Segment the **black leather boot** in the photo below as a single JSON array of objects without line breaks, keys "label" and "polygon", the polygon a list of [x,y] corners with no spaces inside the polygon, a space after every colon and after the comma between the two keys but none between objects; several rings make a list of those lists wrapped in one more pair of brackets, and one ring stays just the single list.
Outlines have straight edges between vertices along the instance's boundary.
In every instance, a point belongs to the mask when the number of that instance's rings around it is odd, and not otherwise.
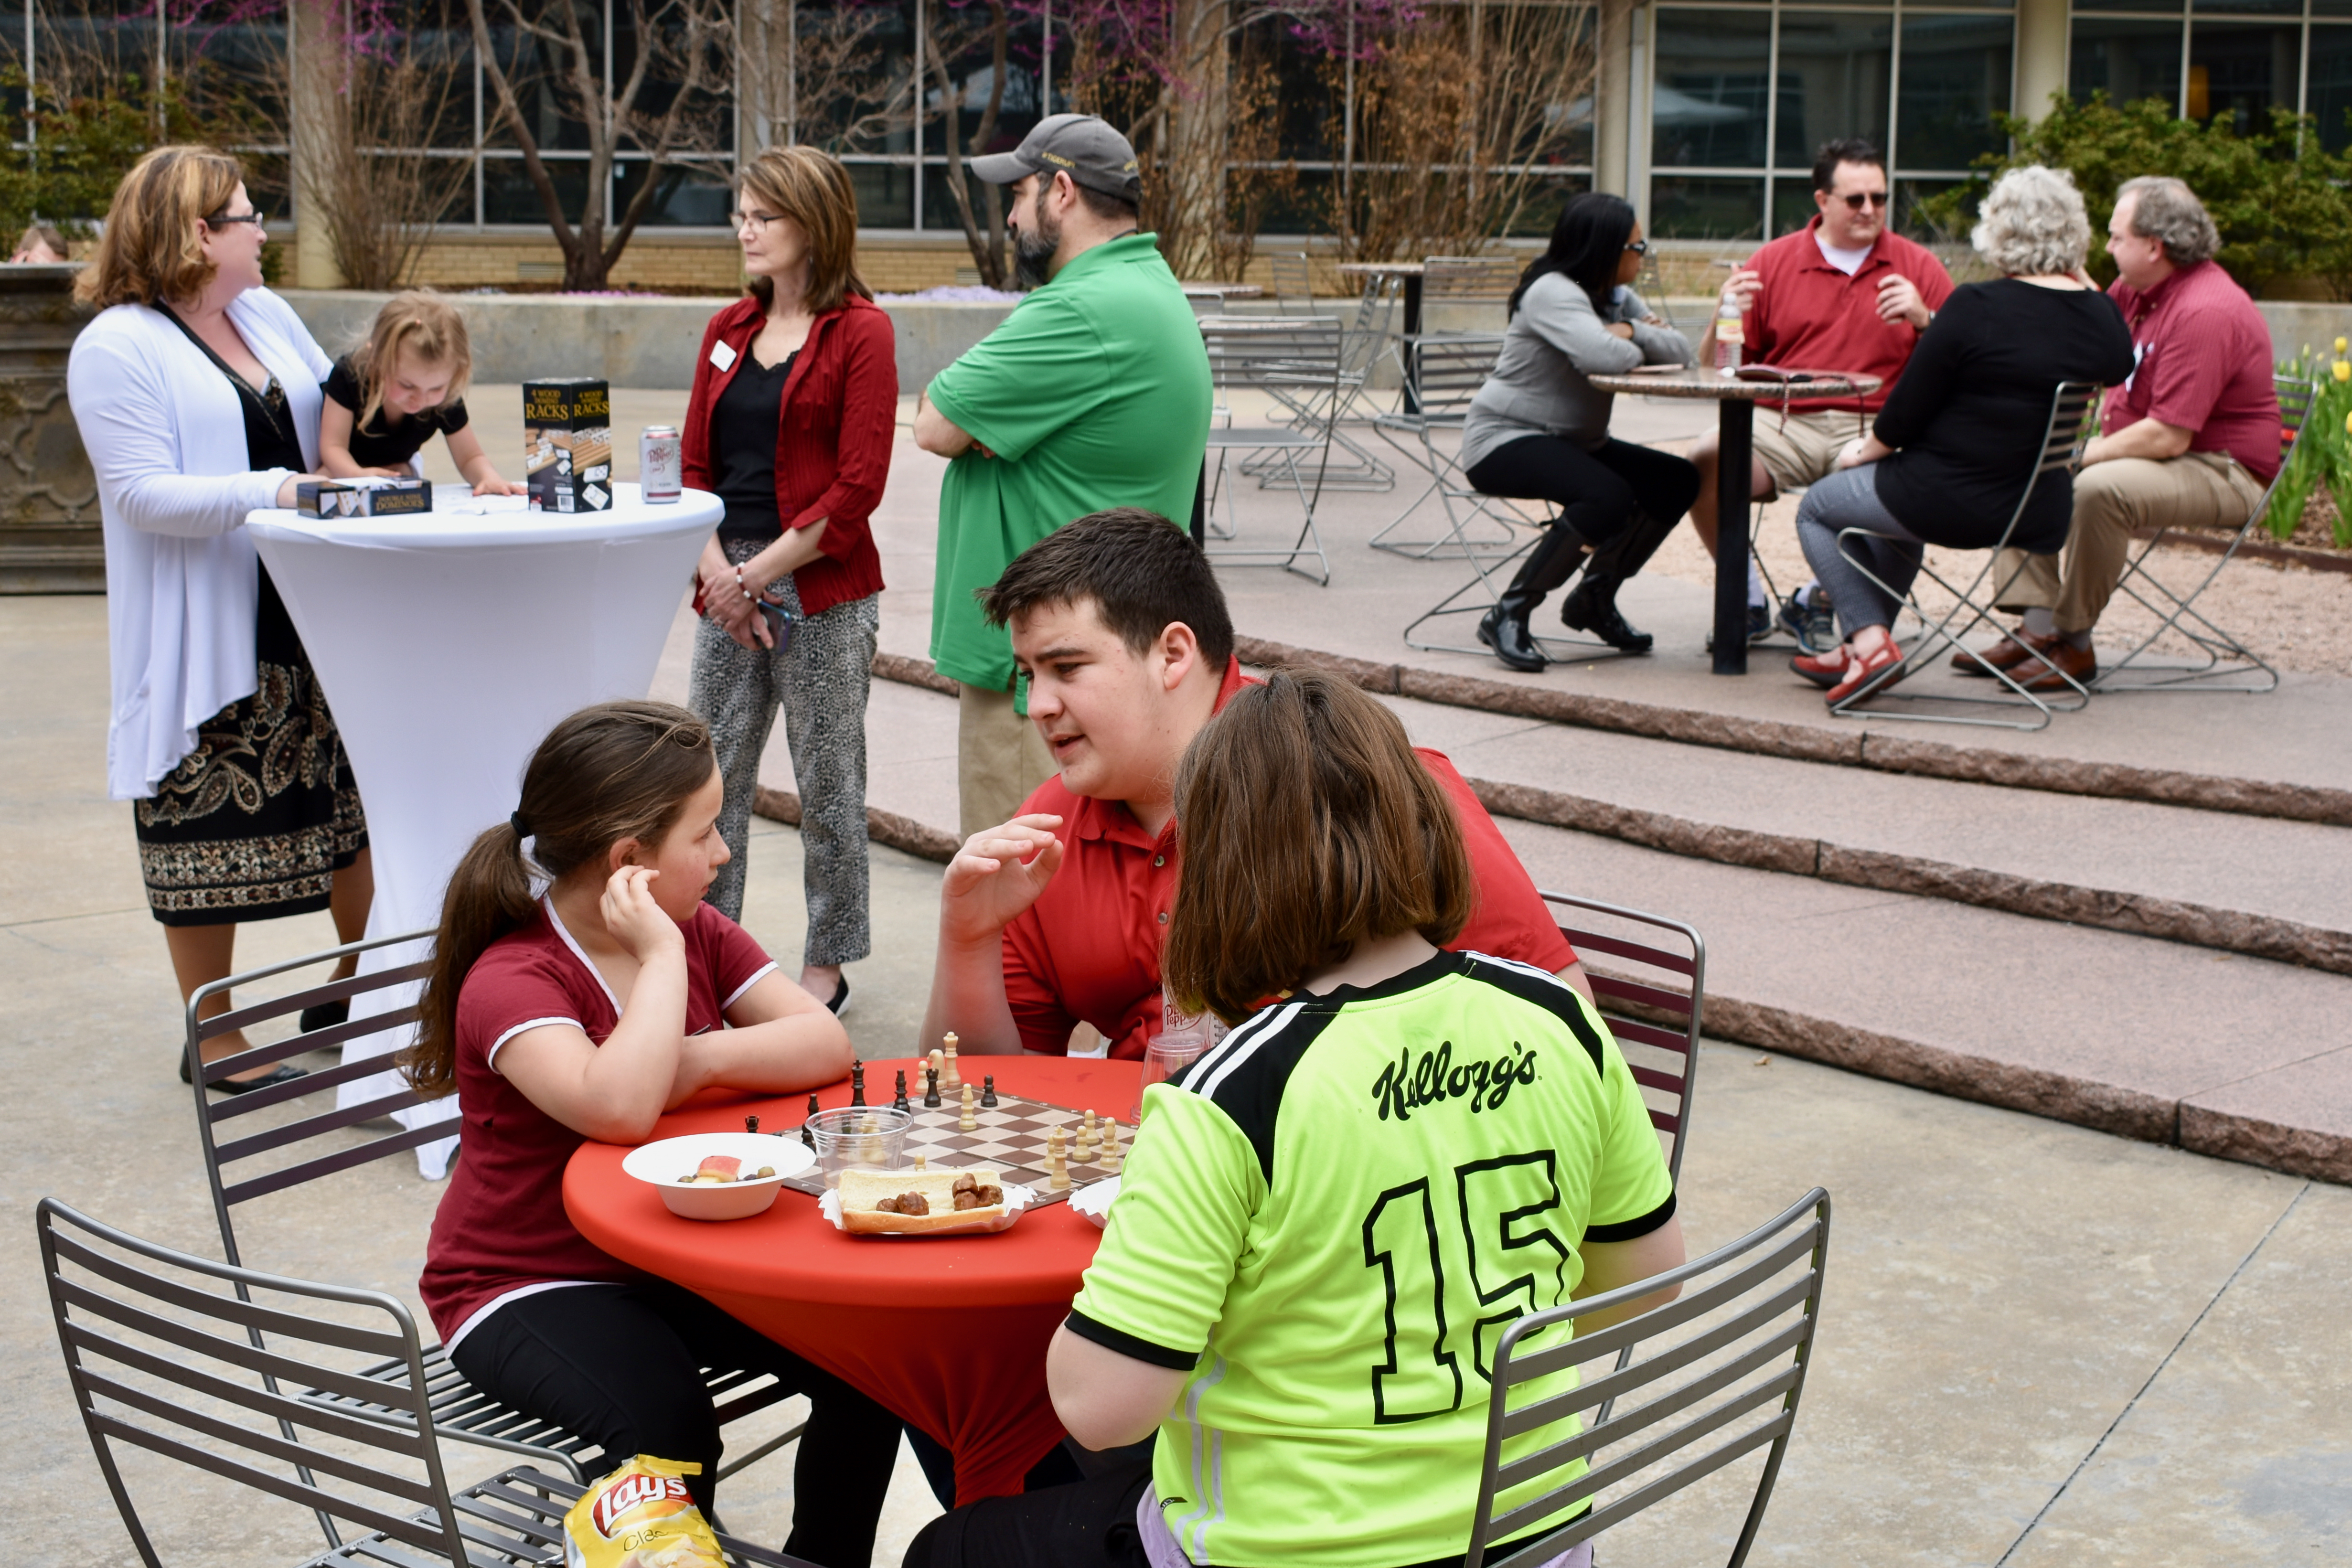
[{"label": "black leather boot", "polygon": [[1530,616],[1545,597],[1572,575],[1583,555],[1585,542],[1565,522],[1555,522],[1549,528],[1496,604],[1482,620],[1477,633],[1480,642],[1491,648],[1507,667],[1525,673],[1539,673],[1549,664],[1528,627]]},{"label": "black leather boot", "polygon": [[1615,595],[1622,583],[1638,571],[1673,529],[1673,521],[1663,524],[1638,511],[1628,532],[1611,545],[1594,554],[1578,585],[1563,601],[1560,614],[1565,626],[1594,635],[1609,645],[1625,653],[1648,653],[1654,645],[1654,637],[1629,625],[1616,607]]}]

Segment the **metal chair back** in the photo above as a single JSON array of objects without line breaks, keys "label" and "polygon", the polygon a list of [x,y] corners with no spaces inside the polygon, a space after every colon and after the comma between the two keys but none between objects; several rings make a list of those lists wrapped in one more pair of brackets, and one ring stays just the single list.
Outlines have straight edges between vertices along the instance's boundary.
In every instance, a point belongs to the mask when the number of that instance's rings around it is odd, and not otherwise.
[{"label": "metal chair back", "polygon": [[[37,1207],[37,1226],[47,1292],[73,1394],[101,1471],[142,1562],[155,1568],[160,1561],[117,1464],[116,1444],[144,1449],[280,1498],[464,1568],[467,1544],[448,1500],[427,1396],[419,1338],[405,1307],[383,1292],[297,1281],[215,1262],[142,1240],[44,1197]],[[335,1389],[376,1402],[385,1414],[369,1420],[332,1413],[278,1391],[284,1386]],[[359,1361],[398,1364],[406,1375],[396,1380],[362,1376]],[[333,1450],[303,1435],[304,1429],[335,1440]]]},{"label": "metal chair back", "polygon": [[[1963,639],[1982,628],[2000,629],[1994,603],[1979,597],[1990,590],[1994,600],[2007,581],[1992,582],[2017,528],[2044,479],[2076,467],[2104,388],[2097,382],[2061,382],[2054,388],[2045,429],[2020,499],[1974,579],[1963,587],[1948,580],[1923,559],[1917,577],[1933,582],[1955,599],[1952,609],[1941,616],[1928,614],[1916,595],[1916,579],[1909,591],[1899,591],[1879,580],[1850,545],[1871,530],[1848,528],[1838,534],[1839,548],[1847,561],[1917,617],[1926,630],[1905,661],[1918,669],[1946,648],[1963,648]],[[2089,701],[2089,690],[2060,672],[2072,694],[2052,702],[2023,687],[2009,671],[1986,667],[1989,674],[2010,695],[1986,697],[1916,693],[1867,685],[1828,708],[1832,716],[1859,716],[2036,730],[2046,727],[2056,711],[2076,711]],[[1862,706],[1864,703],[1925,701],[2031,708],[2036,717],[2020,721]]]},{"label": "metal chair back", "polygon": [[[1760,1449],[1765,1455],[1729,1565],[1741,1568],[1754,1544],[1793,1429],[1813,1348],[1829,1243],[1830,1197],[1818,1186],[1771,1221],[1726,1247],[1647,1281],[1521,1318],[1504,1331],[1494,1362],[1484,1469],[1464,1568],[1534,1568]],[[1645,1300],[1672,1285],[1677,1299],[1595,1332],[1570,1337],[1572,1320]],[[1580,1371],[1629,1352],[1633,1360],[1588,1379]]]},{"label": "metal chair back", "polygon": [[[2315,378],[2279,375],[2273,379],[2284,439],[2279,469],[2234,537],[2202,576],[2184,593],[2177,592],[2153,570],[2152,559],[2170,530],[2161,528],[2129,558],[2116,591],[2130,596],[2156,617],[2158,624],[2126,654],[2107,665],[2091,684],[2098,693],[2200,692],[2258,695],[2276,689],[2279,674],[2239,640],[2193,607],[2256,528],[2263,525],[2282,483],[2298,455],[2320,388]],[[2203,655],[2203,663],[2182,666],[2150,665],[2141,661],[2168,633],[2192,643]],[[2256,684],[2242,685],[2203,685],[2217,679],[2252,675]]]},{"label": "metal chair back", "polygon": [[[205,1018],[199,1013],[213,996],[251,989],[267,980],[393,945],[431,941],[436,933],[427,931],[358,942],[229,977],[197,989],[185,1009],[185,1049],[196,1102],[199,1139],[226,1258],[232,1264],[242,1263],[232,1214],[238,1206],[453,1134],[446,1122],[373,1133],[366,1125],[426,1102],[407,1084],[344,1110],[334,1104],[341,1085],[384,1073],[394,1065],[389,1055],[355,1056],[349,1046],[395,1030],[404,1040],[418,1017],[415,1002],[249,1050],[207,1065],[202,1059],[203,1043],[236,1030],[268,1030],[322,1003],[356,1000],[385,989],[419,984],[430,971],[429,957],[341,980],[331,980]],[[284,1083],[215,1100],[207,1084],[297,1051],[344,1047],[344,1061]],[[287,1108],[299,1112],[291,1120],[263,1114]]]},{"label": "metal chair back", "polygon": [[[1501,334],[1463,334],[1423,338],[1409,346],[1418,380],[1422,423],[1458,427],[1471,402],[1493,371],[1504,340]],[[1412,421],[1414,415],[1403,413],[1391,416],[1391,420]]]},{"label": "metal chair back", "polygon": [[1449,304],[1461,305],[1507,304],[1525,267],[1525,263],[1512,256],[1430,256],[1425,258],[1422,295],[1424,311],[1433,305]]},{"label": "metal chair back", "polygon": [[1275,253],[1267,258],[1276,310],[1283,315],[1312,316],[1315,312],[1310,260],[1307,253]]},{"label": "metal chair back", "polygon": [[[101,1472],[142,1563],[162,1565],[117,1460],[117,1445],[137,1448],[312,1510],[325,1528],[331,1549],[305,1564],[392,1565],[444,1563],[457,1568],[562,1562],[563,1516],[583,1490],[579,1481],[519,1467],[453,1494],[441,1464],[425,1356],[408,1311],[393,1296],[228,1266],[140,1239],[45,1197],[37,1207],[37,1228],[49,1300],[72,1391]],[[281,1386],[337,1390],[380,1411],[365,1419],[282,1394]],[[730,1558],[772,1568],[809,1568],[804,1563],[719,1535]],[[375,1376],[369,1366],[397,1365],[398,1377]],[[366,1532],[346,1542],[342,1526]]]},{"label": "metal chair back", "polygon": [[[1277,478],[1290,488],[1302,507],[1303,523],[1292,547],[1210,548],[1211,557],[1237,564],[1277,565],[1328,586],[1331,570],[1315,520],[1337,421],[1350,383],[1345,369],[1346,334],[1336,317],[1206,319],[1200,323],[1215,384],[1222,395],[1243,390],[1268,393],[1283,423],[1258,422],[1212,427],[1207,444],[1218,456],[1206,506],[1208,532],[1216,539],[1230,539],[1239,532],[1227,461],[1234,452],[1251,455],[1245,467],[1259,472],[1261,489]],[[1314,571],[1300,568],[1302,559],[1315,562]],[[1222,497],[1224,517],[1216,516]]]},{"label": "metal chair back", "polygon": [[[1706,957],[1705,939],[1696,927],[1678,920],[1603,902],[1544,890],[1538,895],[1554,909],[1562,936],[1580,955],[1603,1019],[1626,1057],[1632,1074],[1643,1089],[1654,1126],[1670,1139],[1667,1165],[1677,1184],[1688,1135],[1703,1022]],[[1616,932],[1593,929],[1593,915],[1645,928],[1669,945],[1660,946]]]}]

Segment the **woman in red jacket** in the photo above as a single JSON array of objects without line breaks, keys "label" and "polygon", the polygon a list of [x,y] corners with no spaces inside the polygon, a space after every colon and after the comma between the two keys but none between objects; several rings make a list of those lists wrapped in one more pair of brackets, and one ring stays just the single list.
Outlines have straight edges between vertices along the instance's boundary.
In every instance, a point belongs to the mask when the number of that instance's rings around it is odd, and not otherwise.
[{"label": "woman in red jacket", "polygon": [[736,217],[750,294],[717,314],[707,329],[682,436],[685,482],[720,497],[726,514],[698,566],[703,612],[690,676],[689,707],[709,726],[726,787],[719,827],[732,855],[706,896],[730,919],[740,918],[749,821],[761,758],[781,703],[801,803],[808,924],[800,983],[838,1014],[849,993],[841,966],[870,953],[866,819],[865,716],[883,581],[868,521],[887,482],[898,395],[892,325],[855,270],[856,205],[848,172],[834,157],[795,145],[763,152],[742,173]]}]

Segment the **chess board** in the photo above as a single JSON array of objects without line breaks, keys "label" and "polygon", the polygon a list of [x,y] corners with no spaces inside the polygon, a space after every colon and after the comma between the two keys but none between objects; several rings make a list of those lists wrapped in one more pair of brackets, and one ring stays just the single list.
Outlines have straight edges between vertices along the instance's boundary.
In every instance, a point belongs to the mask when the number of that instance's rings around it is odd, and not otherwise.
[{"label": "chess board", "polygon": [[[1095,1163],[1080,1163],[1075,1153],[1085,1111],[999,1092],[996,1106],[974,1105],[975,1131],[961,1132],[960,1096],[942,1090],[940,1107],[925,1107],[918,1096],[909,1103],[914,1120],[906,1135],[904,1161],[910,1169],[918,1154],[925,1155],[930,1168],[961,1168],[986,1164],[1000,1168],[1006,1179],[1033,1188],[1034,1207],[1065,1200],[1074,1191],[1114,1173]],[[1055,1125],[1064,1128],[1070,1186],[1058,1191],[1050,1186],[1046,1153],[1048,1134]],[[1120,1149],[1122,1159],[1131,1148],[1135,1129],[1126,1117],[1128,1107],[1095,1106],[1098,1134],[1116,1109],[1121,1119]],[[814,1168],[782,1184],[816,1197],[824,1191],[822,1172]],[[888,1105],[887,1092],[877,1103]]]}]

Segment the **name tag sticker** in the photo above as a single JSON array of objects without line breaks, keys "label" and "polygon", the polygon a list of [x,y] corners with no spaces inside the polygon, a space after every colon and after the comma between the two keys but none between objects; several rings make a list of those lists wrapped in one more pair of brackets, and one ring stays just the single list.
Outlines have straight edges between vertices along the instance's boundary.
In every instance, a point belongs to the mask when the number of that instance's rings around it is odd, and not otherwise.
[{"label": "name tag sticker", "polygon": [[722,373],[730,370],[738,357],[737,352],[722,340],[714,344],[709,355],[709,362]]}]

